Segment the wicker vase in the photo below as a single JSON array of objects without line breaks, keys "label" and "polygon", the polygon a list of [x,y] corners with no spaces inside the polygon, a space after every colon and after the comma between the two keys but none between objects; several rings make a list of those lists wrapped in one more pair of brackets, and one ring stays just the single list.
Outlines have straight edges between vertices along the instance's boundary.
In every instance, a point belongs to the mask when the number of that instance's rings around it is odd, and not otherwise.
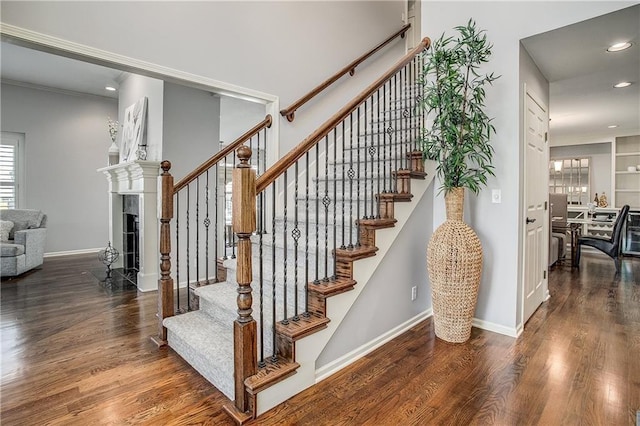
[{"label": "wicker vase", "polygon": [[445,341],[455,343],[462,343],[468,340],[470,336],[472,321],[476,306],[478,290],[482,268],[482,249],[480,241],[474,231],[462,221],[463,215],[464,188],[453,188],[445,197],[447,220],[436,229],[429,243],[427,251],[427,265],[432,288],[433,310],[436,336]]}]

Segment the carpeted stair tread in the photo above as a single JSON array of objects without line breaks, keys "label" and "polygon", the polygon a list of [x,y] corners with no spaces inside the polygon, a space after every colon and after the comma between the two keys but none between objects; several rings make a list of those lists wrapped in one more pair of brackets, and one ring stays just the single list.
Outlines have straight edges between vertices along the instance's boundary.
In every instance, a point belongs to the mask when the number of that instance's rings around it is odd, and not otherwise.
[{"label": "carpeted stair tread", "polygon": [[169,346],[174,350],[203,376],[230,399],[234,401],[233,360],[233,328],[232,323],[225,326],[214,321],[205,313],[200,311],[194,311],[167,318],[162,322],[168,330],[168,336]]}]

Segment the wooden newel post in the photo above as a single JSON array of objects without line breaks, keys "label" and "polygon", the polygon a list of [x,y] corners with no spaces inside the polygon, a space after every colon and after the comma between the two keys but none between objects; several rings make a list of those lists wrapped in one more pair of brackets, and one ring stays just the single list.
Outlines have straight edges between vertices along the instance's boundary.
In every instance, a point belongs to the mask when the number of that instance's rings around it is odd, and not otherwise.
[{"label": "wooden newel post", "polygon": [[167,344],[167,331],[163,324],[163,319],[174,315],[174,289],[173,280],[171,277],[171,259],[170,255],[171,249],[170,222],[173,217],[173,201],[174,197],[173,188],[174,188],[173,177],[169,172],[172,164],[168,161],[162,161],[161,166],[163,171],[160,177],[161,181],[160,240],[160,277],[158,283],[158,337],[153,339],[159,347]]},{"label": "wooden newel post", "polygon": [[249,163],[252,153],[250,148],[243,146],[236,151],[240,162],[233,171],[232,194],[232,218],[233,230],[238,239],[237,264],[238,298],[237,296],[238,316],[234,323],[234,362],[235,406],[241,412],[246,412],[250,410],[251,398],[245,390],[244,380],[257,372],[257,354],[256,323],[252,316],[252,295],[251,291],[252,271],[252,254],[250,237],[256,228],[256,180],[255,171],[250,167]]}]

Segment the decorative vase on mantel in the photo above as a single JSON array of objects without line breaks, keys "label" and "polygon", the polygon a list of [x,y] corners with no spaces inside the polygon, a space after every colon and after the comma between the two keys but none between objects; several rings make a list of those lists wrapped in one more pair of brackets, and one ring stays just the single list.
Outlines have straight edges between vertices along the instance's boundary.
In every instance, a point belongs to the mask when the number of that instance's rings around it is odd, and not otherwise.
[{"label": "decorative vase on mantel", "polygon": [[481,276],[483,255],[481,243],[473,229],[463,222],[464,188],[451,188],[445,196],[446,212],[446,221],[438,227],[432,236],[427,248],[427,265],[432,288],[433,309],[435,333],[438,338],[451,343],[464,343],[470,338],[472,322],[476,306],[479,285]]},{"label": "decorative vase on mantel", "polygon": [[114,142],[116,141],[112,141],[108,151],[108,165],[110,166],[115,165],[119,163],[119,150],[118,145]]}]

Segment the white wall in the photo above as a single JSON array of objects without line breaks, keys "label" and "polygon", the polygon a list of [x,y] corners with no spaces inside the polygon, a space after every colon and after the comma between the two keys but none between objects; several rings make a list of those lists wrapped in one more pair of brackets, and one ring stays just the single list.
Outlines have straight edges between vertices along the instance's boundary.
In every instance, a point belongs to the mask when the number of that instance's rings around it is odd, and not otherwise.
[{"label": "white wall", "polygon": [[95,171],[108,165],[108,149],[111,142],[107,125],[107,116],[117,116],[117,100],[92,96],[80,96],[2,84],[1,98],[2,110],[2,131],[25,133],[26,171],[26,208],[39,209],[48,215],[45,253],[104,248],[109,238],[108,227],[108,212],[107,181],[104,175]]},{"label": "white wall", "polygon": [[[491,190],[484,190],[478,197],[470,196],[465,208],[468,221],[474,228],[482,241],[485,255],[484,266],[478,305],[475,316],[491,327],[514,332],[521,323],[519,289],[521,285],[522,267],[520,252],[522,226],[524,219],[521,207],[522,178],[521,173],[522,149],[519,143],[521,134],[519,111],[521,99],[519,68],[520,39],[630,6],[633,2],[423,2],[422,17],[422,35],[435,38],[445,31],[450,32],[454,26],[465,24],[471,16],[476,20],[479,27],[487,30],[488,37],[494,44],[492,59],[487,69],[503,76],[487,91],[487,113],[494,119],[497,135],[493,137],[492,144],[496,151],[494,158],[496,177],[489,180],[488,189],[497,188],[502,189],[502,204],[491,204]],[[444,220],[444,204],[440,195],[434,198],[434,228]]]},{"label": "white wall", "polygon": [[[146,135],[147,153],[147,160],[152,161],[163,161],[162,154],[163,130],[163,110],[164,106],[163,97],[163,90],[164,82],[159,80],[135,74],[129,74],[120,84],[118,96],[119,94],[118,120],[122,125],[125,114],[125,110],[143,97],[147,97]],[[122,150],[122,135],[119,131],[118,140],[118,144]]]}]

